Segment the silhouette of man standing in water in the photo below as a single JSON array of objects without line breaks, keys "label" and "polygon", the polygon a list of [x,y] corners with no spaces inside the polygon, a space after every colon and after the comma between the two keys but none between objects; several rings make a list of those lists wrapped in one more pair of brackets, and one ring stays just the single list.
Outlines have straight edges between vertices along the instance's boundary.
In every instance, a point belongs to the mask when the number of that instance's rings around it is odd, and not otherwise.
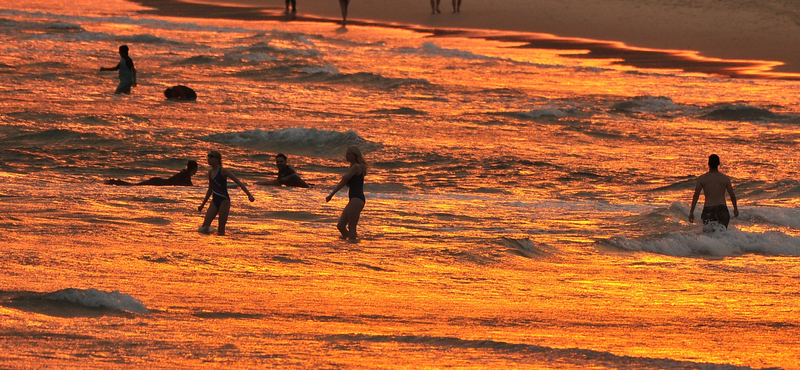
[{"label": "silhouette of man standing in water", "polygon": [[136,72],[133,61],[128,54],[129,50],[128,45],[123,45],[119,47],[119,53],[121,57],[121,60],[117,66],[109,68],[101,67],[100,71],[119,71],[119,75],[120,83],[116,89],[115,94],[125,93],[126,94],[130,94],[131,88],[137,86],[136,77]]},{"label": "silhouette of man standing in water", "polygon": [[730,178],[718,170],[720,163],[720,158],[715,154],[711,154],[708,160],[709,171],[697,178],[696,185],[688,218],[689,222],[694,223],[694,211],[701,192],[705,194],[704,207],[701,216],[704,232],[711,232],[721,229],[719,225],[724,226],[726,230],[730,220],[730,216],[725,199],[725,193],[728,192],[734,211],[734,217],[738,217],[739,213],[735,196]]},{"label": "silhouette of man standing in water", "polygon": [[286,13],[289,13],[290,9],[290,3],[291,5],[291,11],[292,13],[296,13],[296,0],[287,0],[285,1],[286,5]]}]

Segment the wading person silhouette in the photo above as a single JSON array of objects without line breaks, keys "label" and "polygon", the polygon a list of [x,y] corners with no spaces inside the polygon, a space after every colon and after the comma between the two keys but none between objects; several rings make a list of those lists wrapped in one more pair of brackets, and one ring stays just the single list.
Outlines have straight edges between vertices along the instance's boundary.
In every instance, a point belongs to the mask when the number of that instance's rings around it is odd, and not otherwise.
[{"label": "wading person silhouette", "polygon": [[339,219],[337,226],[341,234],[341,238],[348,238],[351,240],[357,240],[357,226],[360,216],[365,204],[365,197],[363,188],[365,175],[367,171],[367,164],[360,150],[357,146],[351,146],[347,148],[346,159],[350,164],[349,170],[326,198],[326,202],[329,202],[335,194],[345,186],[349,186],[349,201],[342,213]]},{"label": "wading person silhouette", "polygon": [[725,199],[725,193],[728,192],[734,211],[734,217],[738,217],[739,213],[737,204],[737,200],[729,177],[719,171],[720,159],[715,153],[709,156],[708,163],[709,171],[697,178],[696,185],[688,218],[689,222],[694,223],[694,213],[701,191],[704,193],[704,207],[701,216],[704,232],[712,232],[717,230],[721,230],[723,226],[726,230],[730,220],[730,216]]},{"label": "wading person silhouette", "polygon": [[222,167],[222,156],[220,152],[211,150],[208,154],[208,163],[211,167],[208,173],[209,185],[208,189],[202,204],[198,207],[198,211],[201,211],[209,198],[213,196],[212,201],[207,211],[203,224],[199,230],[202,233],[210,233],[210,226],[215,217],[219,214],[219,224],[217,234],[221,236],[225,235],[225,230],[230,208],[230,199],[227,187],[227,179],[229,178],[235,182],[247,195],[251,203],[255,200],[253,196],[248,190],[246,186],[229,170]]},{"label": "wading person silhouette", "polygon": [[119,47],[119,52],[121,59],[117,66],[109,68],[101,67],[100,71],[119,71],[119,75],[120,83],[116,89],[115,94],[125,93],[126,94],[130,94],[131,88],[137,86],[136,76],[136,72],[133,61],[128,54],[129,50],[128,45],[123,45]]}]

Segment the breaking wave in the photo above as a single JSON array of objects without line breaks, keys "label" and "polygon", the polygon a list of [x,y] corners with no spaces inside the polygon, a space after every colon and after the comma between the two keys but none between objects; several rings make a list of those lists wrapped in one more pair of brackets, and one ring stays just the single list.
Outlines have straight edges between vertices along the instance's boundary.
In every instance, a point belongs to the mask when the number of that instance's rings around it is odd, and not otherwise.
[{"label": "breaking wave", "polygon": [[753,253],[780,256],[800,256],[800,238],[776,231],[770,231],[762,233],[746,232],[731,228],[726,231],[709,233],[693,234],[671,233],[665,236],[653,239],[639,240],[629,239],[625,237],[615,237],[608,240],[610,246],[629,251],[639,251],[680,257],[701,256],[728,257]]},{"label": "breaking wave", "polygon": [[683,111],[687,108],[685,107],[674,103],[671,98],[659,96],[658,97],[648,96],[638,96],[618,102],[612,105],[611,110],[615,112],[624,113],[656,113],[663,114]]},{"label": "breaking wave", "polygon": [[742,121],[750,121],[773,120],[778,118],[780,116],[767,109],[747,105],[735,104],[724,104],[711,107],[714,109],[701,117],[708,120]]},{"label": "breaking wave", "polygon": [[70,288],[43,295],[42,300],[65,302],[90,308],[98,308],[125,311],[137,313],[149,313],[149,311],[142,302],[127,294],[120,293],[120,291],[106,292],[95,289],[77,289]]},{"label": "breaking wave", "polygon": [[493,350],[509,353],[522,353],[531,361],[540,362],[550,368],[554,363],[568,363],[583,368],[647,369],[716,369],[737,370],[752,369],[751,367],[726,364],[702,363],[661,358],[654,358],[617,355],[609,352],[578,348],[558,348],[522,343],[513,343],[491,340],[473,340],[450,337],[396,335],[341,334],[329,336],[325,338],[332,342],[355,342],[388,343],[411,345],[418,345],[424,348],[430,347]]},{"label": "breaking wave", "polygon": [[349,145],[359,145],[362,150],[369,151],[380,147],[380,144],[368,142],[352,130],[342,132],[327,130],[321,130],[313,128],[287,128],[278,130],[262,130],[258,129],[239,132],[215,134],[200,138],[201,140],[223,144],[235,145],[268,152],[279,152],[316,157],[324,157],[341,156]]},{"label": "breaking wave", "polygon": [[427,79],[397,78],[385,77],[381,75],[367,72],[360,72],[352,74],[341,74],[337,69],[328,67],[318,68],[305,68],[310,72],[303,80],[316,82],[339,83],[344,83],[359,86],[367,86],[388,89],[409,86],[419,86],[432,85]]}]

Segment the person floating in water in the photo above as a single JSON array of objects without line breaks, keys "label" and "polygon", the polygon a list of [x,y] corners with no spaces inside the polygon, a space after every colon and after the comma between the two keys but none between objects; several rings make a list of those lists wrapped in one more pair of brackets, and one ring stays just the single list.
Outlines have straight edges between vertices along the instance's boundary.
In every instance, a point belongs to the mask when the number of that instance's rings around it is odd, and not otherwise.
[{"label": "person floating in water", "polygon": [[453,13],[461,12],[460,11],[461,0],[452,0],[453,9]]},{"label": "person floating in water", "polygon": [[296,13],[296,0],[287,0],[285,1],[286,5],[286,12],[289,13],[290,7],[290,3],[291,5],[291,11],[292,13]]},{"label": "person floating in water", "polygon": [[350,0],[339,0],[339,2],[343,19],[342,26],[342,27],[346,27],[346,22],[348,10],[348,8]]},{"label": "person floating in water", "polygon": [[177,85],[167,89],[163,92],[166,98],[172,100],[182,100],[193,101],[197,99],[197,95],[194,90],[186,86],[181,85]]},{"label": "person floating in water", "polygon": [[191,178],[197,172],[198,168],[197,162],[193,160],[188,160],[186,169],[182,170],[178,173],[167,179],[156,177],[137,183],[132,183],[116,179],[105,180],[104,183],[108,185],[129,186],[141,186],[145,185],[154,186],[193,186]]},{"label": "person floating in water", "polygon": [[345,186],[349,186],[349,201],[342,213],[339,219],[337,226],[343,238],[349,238],[351,241],[357,239],[357,224],[365,204],[365,197],[363,188],[365,175],[367,172],[367,164],[360,150],[357,146],[349,146],[346,153],[346,159],[350,164],[349,171],[343,176],[341,180],[326,198],[326,202],[329,202],[335,194]]},{"label": "person floating in water", "polygon": [[210,233],[210,226],[215,217],[219,214],[219,226],[217,232],[220,236],[225,235],[225,228],[227,221],[230,208],[230,199],[227,187],[227,179],[229,178],[235,182],[248,196],[250,202],[256,200],[244,184],[230,171],[222,167],[222,156],[220,152],[211,150],[208,154],[208,163],[211,167],[208,173],[209,187],[202,204],[198,208],[198,212],[202,210],[209,198],[213,195],[212,202],[207,211],[203,224],[199,230],[202,233]]},{"label": "person floating in water", "polygon": [[137,86],[136,73],[133,61],[128,54],[129,50],[128,45],[123,45],[119,47],[119,53],[122,59],[117,66],[109,68],[101,67],[100,71],[119,71],[119,76],[120,82],[114,94],[130,94],[131,88]]},{"label": "person floating in water", "polygon": [[441,13],[441,12],[439,9],[439,5],[441,0],[430,0],[431,7],[432,9],[432,13],[430,14],[434,14]]},{"label": "person floating in water", "polygon": [[701,192],[705,194],[704,207],[701,216],[704,232],[711,232],[721,228],[717,225],[722,225],[727,229],[730,219],[730,215],[726,204],[725,197],[726,190],[729,195],[734,211],[734,217],[738,217],[739,213],[737,204],[737,200],[729,177],[718,170],[720,163],[720,158],[715,154],[711,154],[708,160],[709,171],[697,178],[696,185],[688,218],[690,223],[694,223],[694,211]]},{"label": "person floating in water", "polygon": [[282,185],[294,187],[308,188],[309,186],[296,172],[296,171],[287,164],[288,160],[287,155],[280,153],[275,156],[276,164],[278,171],[277,179],[263,182],[258,182],[255,184],[261,185],[280,186]]}]

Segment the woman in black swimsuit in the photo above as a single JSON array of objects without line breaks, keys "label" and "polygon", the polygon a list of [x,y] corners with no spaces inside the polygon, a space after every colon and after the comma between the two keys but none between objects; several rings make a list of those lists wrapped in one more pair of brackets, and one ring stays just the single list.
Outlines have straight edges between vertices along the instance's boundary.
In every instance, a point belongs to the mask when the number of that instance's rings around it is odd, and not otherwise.
[{"label": "woman in black swimsuit", "polygon": [[225,235],[225,229],[230,208],[230,199],[227,188],[227,179],[229,178],[235,182],[248,196],[250,203],[255,200],[253,196],[248,190],[246,186],[229,170],[222,167],[222,156],[220,152],[211,150],[208,154],[208,163],[211,168],[208,173],[209,185],[207,193],[202,203],[198,208],[198,211],[202,211],[209,198],[213,196],[211,205],[209,207],[205,217],[204,222],[199,231],[206,234],[210,233],[210,226],[214,218],[219,214],[219,226],[217,232],[220,236]]},{"label": "woman in black swimsuit", "polygon": [[329,202],[334,195],[345,186],[349,186],[349,201],[341,215],[337,227],[341,233],[343,239],[348,238],[351,240],[357,239],[357,224],[365,204],[365,198],[363,189],[364,177],[367,171],[367,164],[360,150],[357,146],[351,146],[347,148],[346,160],[351,164],[348,172],[326,198],[326,202]]}]

